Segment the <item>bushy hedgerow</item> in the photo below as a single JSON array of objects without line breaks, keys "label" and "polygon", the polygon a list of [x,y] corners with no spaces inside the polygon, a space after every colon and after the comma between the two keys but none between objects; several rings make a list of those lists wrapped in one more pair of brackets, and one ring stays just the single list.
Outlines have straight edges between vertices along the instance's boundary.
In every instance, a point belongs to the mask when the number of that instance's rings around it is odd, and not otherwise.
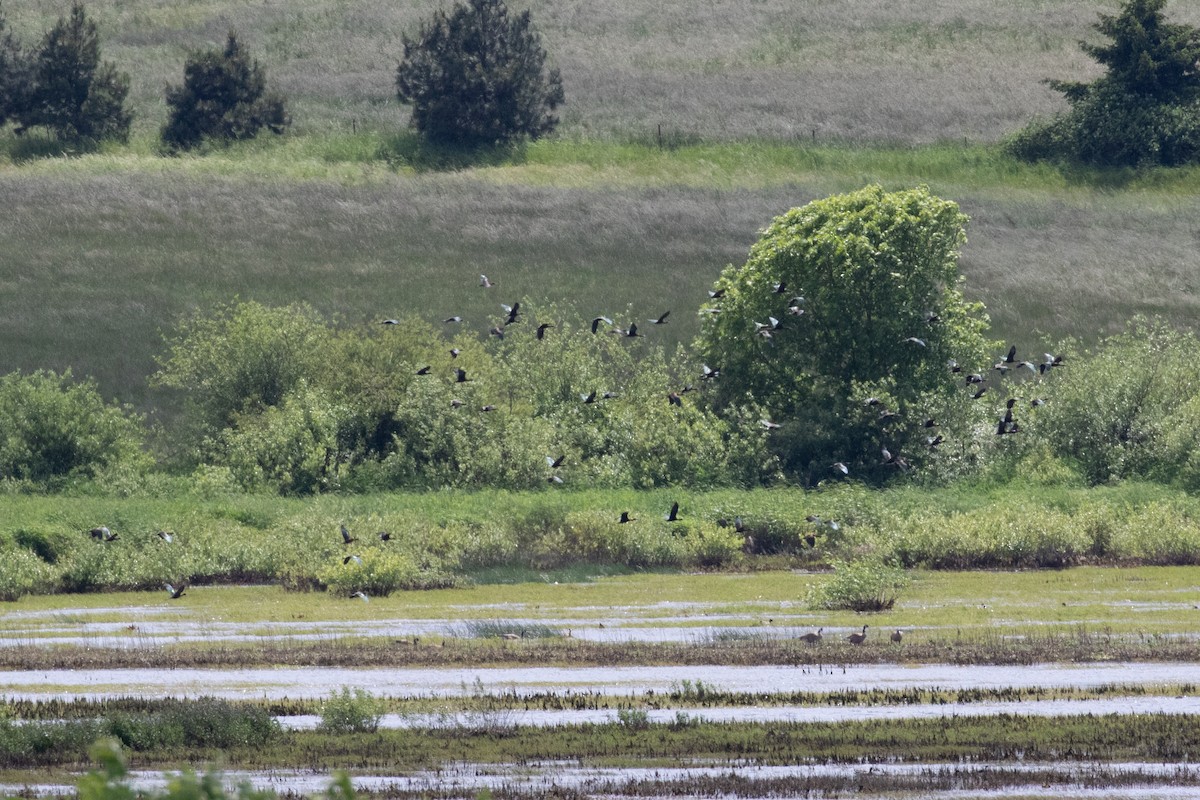
[{"label": "bushy hedgerow", "polygon": [[301,494],[333,488],[384,489],[454,487],[528,488],[564,485],[654,487],[668,485],[754,485],[773,473],[773,465],[757,415],[735,408],[720,416],[687,384],[698,381],[699,368],[681,352],[669,358],[657,348],[573,325],[553,306],[542,312],[546,321],[555,320],[552,336],[535,336],[536,312],[524,303],[528,324],[507,326],[504,338],[492,337],[486,344],[465,336],[449,341],[421,321],[336,331],[304,306],[276,310],[252,303],[222,307],[213,318],[190,318],[172,340],[156,383],[186,391],[186,414],[177,451],[191,454],[192,466],[225,467],[240,487]]}]

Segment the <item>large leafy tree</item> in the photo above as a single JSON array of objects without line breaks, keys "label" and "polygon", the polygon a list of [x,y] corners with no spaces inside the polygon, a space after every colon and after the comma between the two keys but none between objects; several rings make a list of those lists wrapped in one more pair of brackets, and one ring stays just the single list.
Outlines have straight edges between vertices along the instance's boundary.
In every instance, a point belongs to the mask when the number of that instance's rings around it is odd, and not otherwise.
[{"label": "large leafy tree", "polygon": [[525,137],[536,139],[552,131],[559,122],[554,110],[565,100],[559,70],[545,68],[546,54],[527,10],[511,16],[503,0],[469,0],[448,14],[438,10],[432,19],[422,24],[416,38],[403,37],[404,55],[397,71],[397,93],[401,102],[412,105],[411,125],[430,142],[470,147],[509,143]]},{"label": "large leafy tree", "polygon": [[963,299],[957,262],[967,220],[955,203],[933,196],[926,187],[892,193],[872,185],[854,193],[818,200],[777,217],[753,246],[746,264],[726,268],[717,282],[699,342],[710,369],[720,369],[720,378],[712,382],[718,407],[755,402],[767,411],[774,443],[787,470],[811,482],[834,476],[833,463],[845,464],[858,477],[883,479],[927,459],[925,420],[938,418],[944,428],[972,419],[962,381],[946,368],[951,359],[974,368],[985,362],[987,319],[981,304]]},{"label": "large leafy tree", "polygon": [[169,119],[162,132],[162,140],[172,149],[192,149],[206,139],[228,141],[254,138],[264,127],[276,134],[282,134],[290,123],[283,96],[267,90],[265,72],[256,60],[250,58],[238,41],[235,33],[229,32],[224,50],[216,49],[194,52],[185,64],[183,85],[167,87],[166,102],[170,109]]},{"label": "large leafy tree", "polygon": [[101,62],[99,38],[95,22],[88,18],[82,4],[76,3],[67,17],[62,17],[46,35],[32,63],[32,85],[28,101],[19,112],[20,132],[37,125],[49,128],[62,140],[81,143],[112,139],[127,140],[132,115],[124,106],[129,87],[129,75],[119,72],[111,62]]},{"label": "large leafy tree", "polygon": [[1200,160],[1200,29],[1167,21],[1163,11],[1167,0],[1127,0],[1118,14],[1102,14],[1094,28],[1108,40],[1099,44],[1080,43],[1082,50],[1107,68],[1105,73],[1092,82],[1048,81],[1051,86],[1063,94],[1071,108],[1048,121],[1037,122],[1015,136],[1008,146],[1016,155],[1032,160],[1047,158],[1070,160],[1093,165],[1134,166],[1149,164],[1176,165]]}]

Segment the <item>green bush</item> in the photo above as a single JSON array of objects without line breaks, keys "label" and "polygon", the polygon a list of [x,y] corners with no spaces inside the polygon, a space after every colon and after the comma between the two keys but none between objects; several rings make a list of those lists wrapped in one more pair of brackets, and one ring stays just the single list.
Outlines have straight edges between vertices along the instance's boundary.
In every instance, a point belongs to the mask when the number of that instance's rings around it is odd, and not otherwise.
[{"label": "green bush", "polygon": [[875,558],[864,558],[851,562],[835,561],[833,574],[830,579],[813,587],[808,596],[809,607],[822,610],[852,610],[858,612],[875,612],[887,610],[893,607],[901,592],[908,585],[908,578],[903,569]]},{"label": "green bush", "polygon": [[373,733],[377,730],[385,709],[384,703],[363,689],[352,689],[344,686],[340,692],[334,691],[321,706],[320,712],[321,720],[318,727],[319,731],[336,734],[361,733]]},{"label": "green bush", "polygon": [[69,370],[61,374],[39,371],[26,375],[16,372],[0,377],[0,479],[40,483],[77,476],[92,477],[105,468],[124,464],[140,468],[148,464],[142,450],[143,437],[140,419],[127,409],[104,403],[93,381],[75,382]]}]

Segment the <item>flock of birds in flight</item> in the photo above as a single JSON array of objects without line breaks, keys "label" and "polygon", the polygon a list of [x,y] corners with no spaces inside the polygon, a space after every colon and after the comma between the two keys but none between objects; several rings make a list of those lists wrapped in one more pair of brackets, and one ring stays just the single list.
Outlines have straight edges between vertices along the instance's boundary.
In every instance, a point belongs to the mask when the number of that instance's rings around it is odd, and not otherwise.
[{"label": "flock of birds in flight", "polygon": [[[1063,356],[1046,353],[1044,362],[1017,359],[1017,349],[1014,344],[1003,357],[992,366],[998,376],[1024,369],[1037,378],[1064,364]],[[965,373],[956,361],[950,360],[947,366],[952,374],[961,375],[973,399],[980,399],[988,391],[987,378],[981,373]],[[599,334],[601,322],[609,326],[609,333],[629,338],[642,337],[635,322],[622,329],[609,316],[599,315],[590,322],[591,334]],[[521,322],[521,303],[515,301],[511,306],[501,303],[505,319],[490,328],[489,334],[503,340],[506,326]],[[1013,414],[1018,398],[1007,399],[1005,413],[997,421],[996,436],[1020,433],[1020,424]],[[816,546],[818,532],[822,530],[836,532],[841,527],[836,521],[809,514],[806,519],[815,529],[802,537],[810,548]],[[784,325],[778,318],[769,315],[766,323],[755,322],[754,335],[769,342]],[[716,520],[719,527],[731,527],[746,537],[747,547],[754,541],[739,515],[731,521],[725,518]],[[564,464],[565,456],[545,456],[550,472],[547,481],[561,485],[564,481],[555,471]],[[617,392],[593,390],[579,395],[583,404],[618,398]],[[109,543],[120,538],[105,525],[90,529],[89,534],[96,542]],[[881,464],[907,468],[907,459],[883,446]],[[787,303],[784,315],[803,316],[804,296],[795,295]],[[872,397],[865,401],[866,405],[879,408],[879,421],[888,422],[899,414],[883,407],[881,401]],[[177,584],[163,583],[170,599],[182,599],[188,586],[186,580]],[[867,639],[868,625],[863,625],[861,632],[852,633],[845,638],[851,645],[862,645]],[[667,399],[671,405],[681,406],[683,394],[696,388],[689,385],[678,391],[668,392]],[[800,641],[818,645],[823,639],[823,627],[800,636]],[[681,520],[679,502],[674,502],[663,518],[667,523]],[[343,547],[359,541],[343,523],[340,531]],[[720,369],[702,365],[701,379],[710,380],[720,377]],[[472,382],[464,368],[454,368],[455,384]],[[554,323],[540,323],[535,330],[536,339],[543,340]],[[361,554],[350,553],[341,558],[343,565],[363,563]],[[841,476],[849,476],[850,467],[839,460],[830,467]],[[154,536],[168,544],[174,543],[175,534],[160,529]],[[924,443],[932,450],[943,442],[942,435],[927,436]],[[628,524],[639,520],[628,511],[621,511],[617,523]],[[670,310],[647,321],[653,325],[667,325]],[[766,430],[775,430],[783,426],[765,417],[759,421]],[[496,285],[486,275],[481,274],[479,285],[488,290]],[[890,633],[890,642],[900,644],[904,633],[898,629]],[[773,294],[787,294],[786,282],[773,284]],[[707,292],[711,300],[720,300],[724,295],[724,288]],[[925,348],[925,339],[913,336],[904,341]],[[349,597],[369,602],[367,593],[359,589]],[[456,315],[445,319],[443,324],[461,324],[464,318]],[[432,367],[427,365],[415,370],[418,376],[431,375]],[[393,538],[388,531],[381,531],[376,534],[383,544]],[[461,399],[452,398],[451,406],[458,409],[466,404]],[[922,425],[927,429],[936,428],[937,422],[931,418]],[[720,313],[720,307],[702,308],[701,313]],[[495,410],[495,404],[486,404],[479,409],[483,413]],[[1031,408],[1043,405],[1044,400],[1036,398],[1030,401]],[[385,319],[381,323],[389,326],[401,324],[395,319]],[[931,324],[939,320],[934,313],[925,318]],[[459,349],[450,349],[451,359],[458,358]]]}]

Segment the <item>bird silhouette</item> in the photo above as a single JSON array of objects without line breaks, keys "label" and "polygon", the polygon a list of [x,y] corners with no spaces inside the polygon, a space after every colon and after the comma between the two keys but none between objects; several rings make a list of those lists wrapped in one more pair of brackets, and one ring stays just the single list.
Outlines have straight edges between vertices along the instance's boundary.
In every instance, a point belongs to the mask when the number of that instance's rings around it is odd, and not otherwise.
[{"label": "bird silhouette", "polygon": [[552,475],[547,476],[547,482],[560,485],[564,483],[563,479],[559,476],[555,474],[550,474]]},{"label": "bird silhouette", "polygon": [[624,511],[620,513],[619,524],[623,524],[631,522],[636,521],[636,518],[633,518],[628,511]]},{"label": "bird silhouette", "polygon": [[537,327],[536,332],[536,338],[540,340],[544,339],[545,331],[549,328],[555,327],[554,324],[548,323],[542,323]]},{"label": "bird silhouette", "polygon": [[496,406],[492,404],[488,404],[481,407],[481,412],[490,412],[496,410]]},{"label": "bird silhouette", "polygon": [[682,400],[681,396],[678,392],[672,391],[667,396],[669,404],[678,406],[682,407]]},{"label": "bird silhouette", "polygon": [[431,367],[427,365],[420,368],[416,370],[415,375],[420,376],[429,374],[431,370]]},{"label": "bird silhouette", "polygon": [[717,378],[720,374],[720,368],[713,369],[706,365],[702,365],[702,371],[701,376],[703,379],[710,380]]},{"label": "bird silhouette", "polygon": [[360,555],[354,554],[356,555],[348,555],[344,557],[342,561],[343,565],[347,565],[350,561],[354,561],[356,564],[360,565],[363,563]]},{"label": "bird silhouette", "polygon": [[780,428],[781,424],[775,422],[769,419],[764,418],[759,420],[759,424],[764,428],[768,430],[772,430]]},{"label": "bird silhouette", "polygon": [[669,309],[657,318],[653,318],[648,320],[653,324],[658,325],[662,325],[667,323],[667,318],[670,313]]},{"label": "bird silhouette", "polygon": [[498,325],[490,328],[489,330],[489,334],[495,336],[500,339],[503,340],[505,333],[503,326]]},{"label": "bird silhouette", "polygon": [[392,319],[388,319],[382,320],[380,324],[386,325],[390,326],[399,325],[399,320],[395,319]]},{"label": "bird silhouette", "polygon": [[547,463],[551,469],[555,469],[561,466],[565,460],[565,454],[556,458],[548,456],[545,457]]},{"label": "bird silhouette", "polygon": [[595,335],[598,331],[599,323],[604,322],[610,326],[614,326],[613,320],[605,316],[597,316],[592,320],[591,327],[591,332]]},{"label": "bird silhouette", "polygon": [[926,341],[920,338],[916,337],[908,337],[903,342],[915,344],[921,347],[927,347]]},{"label": "bird silhouette", "polygon": [[818,628],[817,632],[809,632],[800,637],[802,641],[811,644],[816,644],[822,641],[823,628]]},{"label": "bird silhouette", "polygon": [[629,328],[622,332],[625,337],[629,338],[633,338],[641,336],[637,331],[637,327],[636,323],[631,323]]},{"label": "bird silhouette", "polygon": [[452,359],[456,359],[461,352],[461,350],[457,348],[452,348],[449,352]]},{"label": "bird silhouette", "polygon": [[778,294],[783,294],[787,292],[787,285],[785,281],[780,281],[773,284],[773,293]]},{"label": "bird silhouette", "polygon": [[852,633],[847,637],[847,641],[855,645],[860,645],[866,642],[868,625],[864,625],[861,633]]},{"label": "bird silhouette", "polygon": [[358,540],[351,536],[350,532],[343,523],[340,527],[340,532],[343,539],[343,544],[347,545]]},{"label": "bird silhouette", "polygon": [[444,319],[444,324],[461,323],[464,319],[460,316],[455,315],[448,318]]},{"label": "bird silhouette", "polygon": [[1016,363],[1016,357],[1017,349],[1015,345],[1012,345],[1004,358],[1000,363],[1011,365]]},{"label": "bird silhouette", "polygon": [[708,291],[708,296],[712,299],[720,299],[724,297],[726,292],[726,288],[721,288],[716,290]]},{"label": "bird silhouette", "polygon": [[614,399],[619,398],[620,395],[618,393],[611,391],[606,391],[601,394],[601,399]]},{"label": "bird silhouette", "polygon": [[369,598],[366,593],[360,590],[361,591],[357,591],[350,595],[351,598],[358,598],[365,602],[369,602]]},{"label": "bird silhouette", "polygon": [[891,642],[898,644],[902,642],[903,637],[903,633],[900,629],[896,629],[890,636]]},{"label": "bird silhouette", "polygon": [[455,382],[458,383],[470,382],[472,379],[468,378],[466,370],[461,368],[456,368],[455,372],[456,374],[456,378]]},{"label": "bird silhouette", "polygon": [[176,587],[169,583],[164,583],[164,586],[169,595],[170,599],[178,599],[185,595],[186,583],[181,583],[180,586]]},{"label": "bird silhouette", "polygon": [[678,502],[674,502],[671,507],[670,511],[664,516],[665,521],[678,521],[679,504]]},{"label": "bird silhouette", "polygon": [[849,475],[849,469],[847,465],[843,462],[838,461],[833,463],[832,468],[835,471],[843,475]]},{"label": "bird silhouette", "polygon": [[597,393],[596,393],[595,389],[589,393],[585,394],[580,394],[581,401],[585,404],[591,404],[595,402]]},{"label": "bird silhouette", "polygon": [[516,302],[511,306],[502,303],[501,306],[507,314],[506,325],[515,323],[519,321],[518,316],[520,312],[520,302]]},{"label": "bird silhouette", "polygon": [[490,281],[486,275],[480,274],[479,279],[480,277],[479,285],[484,288],[492,288],[495,284],[491,281]]},{"label": "bird silhouette", "polygon": [[173,542],[174,534],[164,530],[156,531],[155,535],[163,541],[169,544]]},{"label": "bird silhouette", "polygon": [[461,408],[466,402],[459,398],[452,398],[450,402],[451,407],[455,409]]},{"label": "bird silhouette", "polygon": [[385,531],[381,531],[377,534],[381,541],[386,542],[391,540],[392,536],[391,532]]}]

